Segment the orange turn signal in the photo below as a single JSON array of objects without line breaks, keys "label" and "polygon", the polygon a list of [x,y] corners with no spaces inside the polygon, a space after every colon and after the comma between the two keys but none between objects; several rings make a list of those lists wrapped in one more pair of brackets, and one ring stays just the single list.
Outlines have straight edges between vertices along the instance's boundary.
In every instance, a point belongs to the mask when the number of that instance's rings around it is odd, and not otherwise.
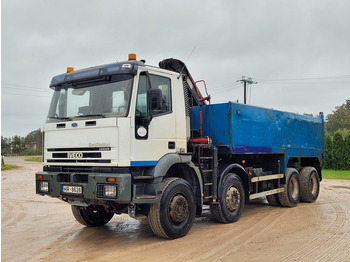
[{"label": "orange turn signal", "polygon": [[45,177],[43,175],[37,175],[37,179],[41,180]]},{"label": "orange turn signal", "polygon": [[116,182],[116,178],[109,177],[108,179],[107,177],[107,182],[115,183]]}]

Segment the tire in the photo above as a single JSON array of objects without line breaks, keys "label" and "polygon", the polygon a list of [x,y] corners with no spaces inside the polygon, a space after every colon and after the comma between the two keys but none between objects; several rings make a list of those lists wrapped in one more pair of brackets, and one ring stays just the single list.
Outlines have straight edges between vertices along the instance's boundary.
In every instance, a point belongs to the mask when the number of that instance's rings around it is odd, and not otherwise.
[{"label": "tire", "polygon": [[281,206],[280,201],[279,203],[278,195],[276,194],[272,194],[274,195],[267,195],[266,198],[268,202],[271,206]]},{"label": "tire", "polygon": [[191,228],[194,221],[196,210],[194,195],[193,191],[188,182],[180,178],[166,178],[164,181],[160,202],[151,204],[148,216],[149,223],[155,235],[162,238],[169,239],[176,239],[185,236]]},{"label": "tire", "polygon": [[104,208],[105,207],[99,206],[91,206],[85,207],[71,206],[72,212],[76,220],[83,225],[93,227],[105,225],[107,223],[111,220],[114,214],[112,213],[107,213]]},{"label": "tire", "polygon": [[285,207],[295,207],[299,203],[301,194],[300,185],[300,176],[297,170],[293,168],[287,168],[286,175],[285,173],[285,178],[286,184],[282,185],[285,191],[278,194],[278,198],[281,205]]},{"label": "tire", "polygon": [[305,202],[312,203],[316,201],[318,197],[320,189],[320,181],[318,173],[316,169],[312,167],[305,167],[301,170],[300,174],[301,184],[301,201]]},{"label": "tire", "polygon": [[223,223],[232,223],[238,221],[242,213],[244,208],[245,198],[245,194],[242,182],[240,178],[235,174],[229,174],[222,182],[219,188],[219,198],[218,203],[210,205],[212,215],[218,222]]}]

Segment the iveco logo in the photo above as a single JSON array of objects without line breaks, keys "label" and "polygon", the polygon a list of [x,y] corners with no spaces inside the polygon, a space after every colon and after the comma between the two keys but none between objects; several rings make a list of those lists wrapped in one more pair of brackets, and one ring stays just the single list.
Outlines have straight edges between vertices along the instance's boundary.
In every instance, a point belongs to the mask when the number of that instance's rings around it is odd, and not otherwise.
[{"label": "iveco logo", "polygon": [[83,153],[81,152],[69,152],[68,154],[68,158],[83,158]]},{"label": "iveco logo", "polygon": [[71,126],[73,127],[77,127],[79,125],[76,123],[72,123]]}]

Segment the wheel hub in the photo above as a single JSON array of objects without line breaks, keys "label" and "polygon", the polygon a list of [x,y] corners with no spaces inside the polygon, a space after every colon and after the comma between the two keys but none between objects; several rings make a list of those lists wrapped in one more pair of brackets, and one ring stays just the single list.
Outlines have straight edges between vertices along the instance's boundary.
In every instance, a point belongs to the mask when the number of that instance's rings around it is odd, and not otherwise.
[{"label": "wheel hub", "polygon": [[309,185],[309,190],[314,197],[317,193],[318,188],[317,179],[315,174],[312,174]]},{"label": "wheel hub", "polygon": [[299,186],[297,178],[293,176],[291,179],[289,186],[289,190],[290,194],[293,199],[297,199],[299,192]]},{"label": "wheel hub", "polygon": [[181,195],[176,195],[172,200],[170,204],[170,212],[169,212],[171,219],[173,222],[178,224],[183,222],[185,220],[189,213],[189,206],[187,201],[185,197]]},{"label": "wheel hub", "polygon": [[237,188],[232,186],[232,188],[231,186],[227,192],[226,197],[226,205],[228,209],[232,212],[239,208],[240,200],[240,194]]}]

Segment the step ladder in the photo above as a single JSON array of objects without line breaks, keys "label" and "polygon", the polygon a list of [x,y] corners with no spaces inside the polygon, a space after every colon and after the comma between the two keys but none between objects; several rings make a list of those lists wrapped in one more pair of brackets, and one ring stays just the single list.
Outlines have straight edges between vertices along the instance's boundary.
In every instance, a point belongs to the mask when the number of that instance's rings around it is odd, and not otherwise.
[{"label": "step ladder", "polygon": [[216,202],[217,198],[217,189],[218,167],[218,149],[210,144],[193,144],[193,153],[192,158],[195,165],[199,168],[202,175],[203,191],[203,197],[205,201],[212,202]]}]

